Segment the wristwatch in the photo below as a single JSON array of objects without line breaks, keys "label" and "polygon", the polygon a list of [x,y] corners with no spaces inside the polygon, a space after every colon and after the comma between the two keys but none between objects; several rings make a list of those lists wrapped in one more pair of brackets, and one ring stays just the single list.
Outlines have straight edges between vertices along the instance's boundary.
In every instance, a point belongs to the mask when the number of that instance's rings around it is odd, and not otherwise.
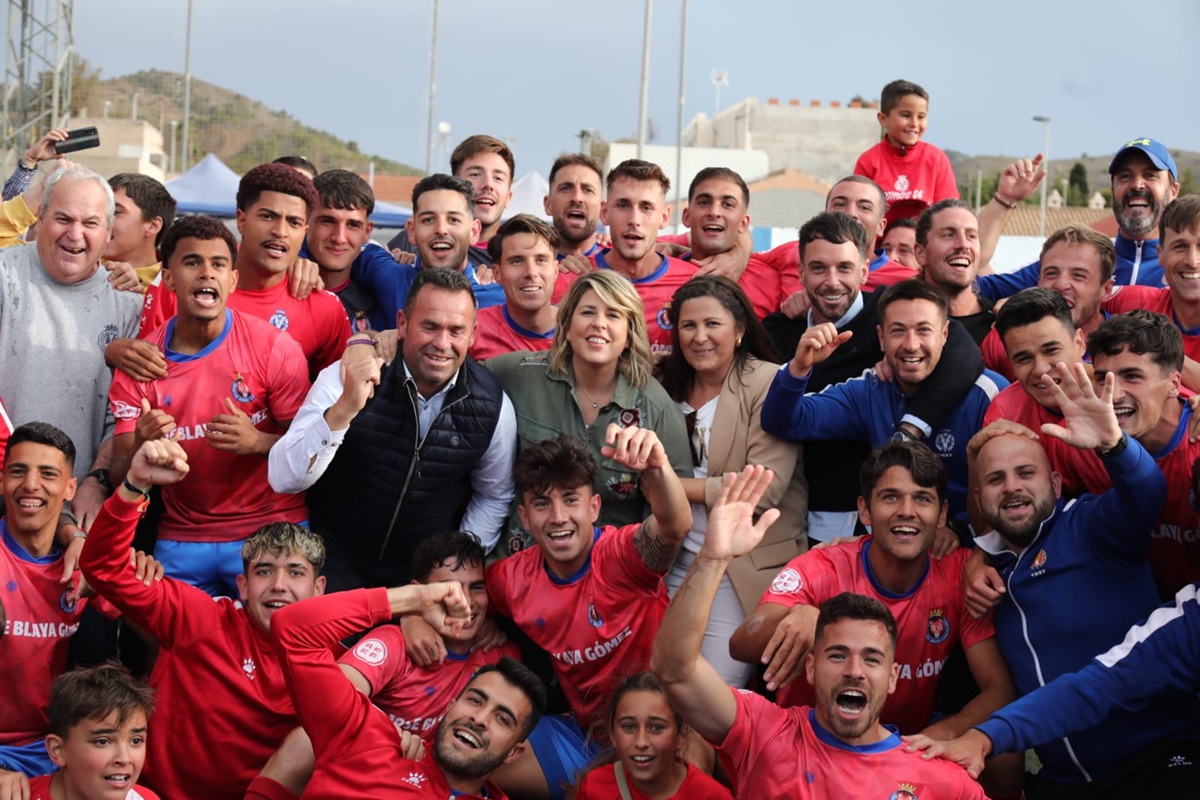
[{"label": "wristwatch", "polygon": [[1111,448],[1106,450],[1097,449],[1096,451],[1099,456],[1104,459],[1111,459],[1117,457],[1127,449],[1129,442],[1129,436],[1123,431],[1117,444]]},{"label": "wristwatch", "polygon": [[99,485],[107,492],[111,493],[114,488],[111,481],[109,470],[105,468],[99,468],[89,472],[85,475],[84,480],[91,478],[95,478]]}]

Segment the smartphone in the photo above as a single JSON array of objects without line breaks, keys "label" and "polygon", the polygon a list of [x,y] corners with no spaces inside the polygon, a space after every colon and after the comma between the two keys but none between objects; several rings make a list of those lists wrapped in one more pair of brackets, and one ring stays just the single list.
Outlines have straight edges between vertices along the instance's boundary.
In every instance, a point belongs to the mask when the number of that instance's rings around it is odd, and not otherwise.
[{"label": "smartphone", "polygon": [[58,155],[98,147],[100,143],[97,127],[87,127],[69,131],[67,140],[55,142],[55,150]]}]

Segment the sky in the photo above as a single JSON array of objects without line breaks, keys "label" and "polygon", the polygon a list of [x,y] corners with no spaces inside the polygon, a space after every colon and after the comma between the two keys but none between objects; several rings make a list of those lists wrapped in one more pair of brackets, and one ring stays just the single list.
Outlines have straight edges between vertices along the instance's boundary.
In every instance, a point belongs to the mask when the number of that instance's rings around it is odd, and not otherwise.
[{"label": "sky", "polygon": [[[793,0],[690,0],[688,7],[685,119],[714,112],[713,70],[728,70],[729,86],[721,90],[722,107],[747,97],[847,102],[855,94],[874,100],[885,83],[900,77],[922,84],[931,95],[928,142],[972,155],[1031,155],[1041,148],[1043,128],[1032,116],[1050,116],[1050,153],[1055,158],[1111,153],[1132,137],[1156,137],[1173,149],[1200,151],[1200,105],[1194,96],[1200,69],[1200,4],[1192,0],[1159,0],[1144,19],[1135,16],[1141,4],[1047,0],[816,3]],[[303,123],[358,142],[361,149],[424,168],[433,0],[193,0],[192,75],[285,110]],[[515,151],[518,175],[535,168],[545,174],[558,153],[578,149],[581,129],[592,128],[609,140],[637,135],[645,1],[613,0],[593,5],[561,0],[440,0],[435,123],[450,123],[450,145],[472,133],[490,133],[506,140]],[[76,2],[75,49],[107,78],[149,69],[184,71],[187,0]],[[653,0],[648,110],[662,145],[676,142],[682,0]]]}]

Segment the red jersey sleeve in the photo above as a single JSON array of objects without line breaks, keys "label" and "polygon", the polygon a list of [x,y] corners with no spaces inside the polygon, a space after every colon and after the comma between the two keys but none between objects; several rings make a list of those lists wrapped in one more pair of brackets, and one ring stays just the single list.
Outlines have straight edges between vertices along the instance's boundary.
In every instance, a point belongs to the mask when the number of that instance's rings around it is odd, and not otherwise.
[{"label": "red jersey sleeve", "polygon": [[873,157],[877,151],[878,145],[876,145],[862,153],[856,161],[852,174],[863,176],[874,179],[878,171],[878,161]]},{"label": "red jersey sleeve", "polygon": [[828,597],[833,581],[829,580],[836,573],[821,550],[814,550],[792,559],[776,577],[760,599],[760,604],[774,603],[790,608],[800,605],[819,606],[822,601]]},{"label": "red jersey sleeve", "polygon": [[936,152],[936,165],[934,179],[934,196],[930,202],[931,205],[945,199],[959,199],[958,185],[948,157],[940,148],[934,148]]},{"label": "red jersey sleeve", "polygon": [[302,725],[311,738],[318,763],[343,753],[342,743],[372,735],[366,728],[370,714],[377,715],[391,727],[384,714],[373,706],[369,698],[357,691],[342,673],[330,653],[329,647],[340,639],[392,618],[386,589],[378,588],[333,593],[292,604],[276,612],[272,617],[271,634],[284,652],[284,665],[289,689]]},{"label": "red jersey sleeve", "polygon": [[1011,384],[1016,382],[1015,374],[1002,341],[994,327],[988,333],[980,346],[984,364],[988,368],[1004,376]]},{"label": "red jersey sleeve", "polygon": [[[277,422],[288,422],[293,419],[301,406],[310,387],[308,364],[298,343],[288,335],[275,336],[267,366],[268,374],[268,401],[271,417]],[[344,339],[342,345],[344,350]]]},{"label": "red jersey sleeve", "polygon": [[143,309],[139,323],[138,338],[146,339],[175,315],[177,306],[175,294],[162,285],[161,273],[147,289],[143,302]]},{"label": "red jersey sleeve", "polygon": [[405,641],[399,625],[387,624],[376,628],[339,659],[337,663],[352,667],[364,676],[370,685],[372,695],[409,671],[410,662],[405,650]]},{"label": "red jersey sleeve", "polygon": [[119,369],[114,371],[109,393],[109,403],[115,422],[114,434],[119,435],[134,432],[141,412],[141,400],[147,396],[142,385]]},{"label": "red jersey sleeve", "polygon": [[781,298],[780,303],[798,291],[802,291],[804,287],[800,279],[798,242],[791,241],[780,245],[764,253],[758,254],[755,257],[775,270],[779,276]]},{"label": "red jersey sleeve", "polygon": [[512,610],[508,603],[509,592],[513,576],[513,566],[520,553],[516,553],[487,567],[485,571],[485,580],[491,614],[512,618]]},{"label": "red jersey sleeve", "polygon": [[140,505],[125,502],[117,493],[105,502],[93,523],[81,554],[79,565],[89,585],[103,598],[158,640],[165,647],[174,647],[197,639],[221,624],[221,617],[217,603],[204,591],[171,578],[153,582],[148,586],[136,578],[129,562],[129,555],[140,513]]},{"label": "red jersey sleeve", "polygon": [[747,267],[738,283],[750,300],[757,316],[760,320],[772,312],[777,311],[785,298],[791,294],[783,292],[781,275],[773,266],[756,255],[751,255]]},{"label": "red jersey sleeve", "polygon": [[1158,288],[1146,286],[1133,285],[1131,286],[1115,286],[1112,294],[1101,305],[1102,309],[1112,314],[1119,314],[1141,308],[1145,308],[1160,313],[1164,305],[1170,307],[1169,298],[1165,304],[1163,300],[1170,297],[1168,288]]},{"label": "red jersey sleeve", "polygon": [[656,591],[662,580],[662,574],[651,571],[644,563],[634,543],[634,539],[643,526],[650,523],[644,522],[618,528],[606,527],[594,547],[593,564],[608,583],[636,594],[642,594],[648,589]]},{"label": "red jersey sleeve", "polygon": [[737,706],[734,721],[722,742],[710,742],[717,750],[736,787],[740,785],[744,776],[749,775],[755,767],[759,755],[770,751],[767,744],[783,736],[790,741],[796,737],[795,725],[788,725],[788,717],[801,711],[783,709],[762,696],[751,692],[730,687]]}]

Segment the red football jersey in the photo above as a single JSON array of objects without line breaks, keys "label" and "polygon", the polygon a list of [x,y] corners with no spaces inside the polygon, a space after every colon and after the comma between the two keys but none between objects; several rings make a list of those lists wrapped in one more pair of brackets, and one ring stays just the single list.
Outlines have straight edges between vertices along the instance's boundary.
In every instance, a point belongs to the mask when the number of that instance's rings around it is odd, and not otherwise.
[{"label": "red football jersey", "polygon": [[872,179],[884,190],[888,206],[886,218],[890,224],[900,219],[918,216],[928,207],[943,199],[958,199],[959,193],[953,170],[945,153],[934,145],[921,141],[910,147],[898,148],[885,139],[861,154],[852,172]]},{"label": "red football jersey", "polygon": [[[340,358],[351,333],[349,321],[344,308],[336,295],[327,291],[315,291],[302,301],[289,296],[286,279],[272,288],[261,290],[236,289],[226,301],[229,308],[270,323],[273,327],[286,332],[299,344],[307,362],[310,380],[322,369]],[[176,314],[177,302],[175,295],[160,283],[161,275],[146,291],[138,337],[146,339]]]},{"label": "red football jersey", "polygon": [[621,679],[648,668],[651,646],[669,599],[661,575],[646,568],[632,541],[641,524],[597,529],[589,560],[573,578],[562,582],[548,574],[540,548],[529,548],[491,565],[487,570],[487,589],[492,610],[511,619],[537,645],[550,654],[567,699],[585,733]]},{"label": "red football jersey", "polygon": [[509,314],[505,304],[481,309],[477,312],[475,340],[468,353],[473,359],[480,361],[507,353],[519,351],[541,351],[548,350],[552,344],[555,331],[553,328],[544,334],[528,330],[518,325]]},{"label": "red football jersey", "polygon": [[985,337],[980,347],[985,367],[994,371],[1005,377],[1011,384],[1015,385],[1017,380],[1004,345],[994,326]]},{"label": "red football jersey", "polygon": [[[643,303],[651,349],[656,355],[670,353],[673,347],[668,311],[675,292],[695,275],[697,268],[688,262],[660,255],[660,265],[652,274],[631,281]],[[607,265],[606,254],[611,250],[605,249],[591,258],[599,269],[612,269]]]},{"label": "red football jersey", "polygon": [[[5,520],[0,519],[0,584],[6,617],[0,641],[0,727],[0,745],[24,745],[45,737],[49,730],[47,712],[52,681],[65,667],[70,636],[75,632],[89,598],[78,598],[77,579],[70,586],[59,583],[63,573],[62,553],[55,548],[46,557],[37,558],[26,552],[9,533]],[[105,614],[114,615],[111,606],[96,598],[91,598]]]},{"label": "red football jersey", "polygon": [[[841,593],[850,592],[878,599],[895,617],[898,629],[895,663],[900,667],[896,690],[887,700],[881,714],[881,722],[894,725],[904,734],[918,733],[928,725],[934,708],[939,673],[958,642],[965,650],[995,635],[991,613],[979,621],[964,610],[962,571],[970,552],[964,547],[941,559],[927,558],[927,572],[912,590],[900,597],[877,584],[867,558],[872,537],[866,536],[844,544],[813,550],[791,560],[763,595],[759,603],[774,603],[790,608],[800,604],[815,607]],[[801,676],[779,691],[777,698],[781,707],[811,705],[815,700],[811,685]]]},{"label": "red football jersey", "polygon": [[462,655],[449,651],[444,663],[425,667],[418,666],[408,658],[401,628],[393,623],[376,628],[339,659],[339,663],[354,668],[366,678],[371,687],[370,696],[375,705],[388,714],[397,725],[404,729],[426,737],[432,734],[450,702],[458,696],[481,667],[497,663],[504,655],[520,660],[520,649],[511,643],[488,652],[474,651]]},{"label": "red football jersey", "polygon": [[226,326],[222,334],[198,355],[177,355],[168,350],[175,320],[146,338],[167,353],[168,376],[148,383],[137,382],[118,369],[109,393],[118,435],[135,431],[143,397],[172,416],[179,429],[178,441],[187,453],[191,470],[186,480],[162,488],[166,511],[158,531],[161,538],[178,541],[232,542],[243,539],[266,523],[283,520],[300,523],[308,517],[304,494],[280,494],[273,491],[267,481],[268,461],[264,456],[239,456],[210,446],[205,438],[206,425],[217,414],[227,414],[226,397],[250,417],[256,428],[267,433],[283,433],[278,423],[290,421],[299,409],[309,388],[307,366],[296,342],[263,321],[228,309]]},{"label": "red football jersey", "polygon": [[[54,775],[44,775],[30,779],[30,800],[52,800],[51,787],[51,781]],[[159,795],[142,786],[133,786],[125,795],[123,800],[160,800]]]},{"label": "red football jersey", "polygon": [[241,800],[250,782],[299,722],[292,705],[277,650],[268,633],[252,621],[240,603],[227,598],[213,598],[204,591],[169,577],[146,586],[129,567],[129,554],[140,513],[139,504],[126,503],[117,492],[107,500],[96,517],[81,556],[80,566],[90,585],[123,612],[130,621],[158,640],[160,648],[149,682],[156,691],[156,712],[149,720],[146,763],[141,780],[167,798],[203,797],[207,800]]},{"label": "red football jersey", "polygon": [[[454,796],[435,758],[435,749],[429,746],[422,762],[404,758],[400,737],[390,719],[347,680],[329,653],[330,646],[340,639],[393,617],[385,588],[337,592],[292,605],[278,612],[272,620],[272,634],[285,660],[288,681],[302,725],[312,741],[315,758],[314,772],[304,792],[304,798],[338,800],[354,797],[388,800],[395,798],[422,798],[444,800]],[[504,800],[505,795],[489,780],[481,796],[493,800]],[[476,795],[457,795],[468,799]]]},{"label": "red football jersey", "polygon": [[1037,403],[1018,383],[1013,383],[995,397],[985,413],[983,424],[985,426],[998,419],[1005,419],[1016,422],[1039,434],[1039,441],[1046,453],[1052,468],[1062,476],[1063,495],[1074,497],[1086,492],[1096,494],[1095,486],[1109,487],[1110,482],[1101,460],[1093,451],[1080,450],[1064,443],[1061,440],[1040,434],[1042,424],[1062,424],[1062,416]]},{"label": "red football jersey", "polygon": [[[692,764],[687,762],[687,774],[679,789],[666,800],[733,800],[733,796],[728,789]],[[616,778],[614,764],[605,764],[588,772],[578,784],[576,788],[575,800],[610,800],[621,797]],[[631,800],[651,800],[648,796],[640,792],[633,783],[627,779]]]},{"label": "red football jersey", "polygon": [[1167,316],[1180,330],[1183,337],[1185,355],[1194,360],[1200,360],[1200,334],[1194,330],[1184,329],[1174,313],[1171,289],[1169,287],[1161,288],[1135,285],[1131,286],[1115,286],[1112,295],[1102,303],[1102,310],[1112,313],[1122,313],[1138,309],[1144,309]]},{"label": "red football jersey", "polygon": [[924,760],[919,753],[905,752],[906,742],[894,734],[874,745],[850,746],[820,727],[811,708],[805,707],[783,709],[757,694],[733,689],[738,708],[735,720],[724,741],[713,743],[734,785],[736,797],[757,800],[815,800],[835,797],[843,800],[909,800],[951,798],[955,800],[982,800],[986,797],[981,787],[958,765],[940,759]]}]

